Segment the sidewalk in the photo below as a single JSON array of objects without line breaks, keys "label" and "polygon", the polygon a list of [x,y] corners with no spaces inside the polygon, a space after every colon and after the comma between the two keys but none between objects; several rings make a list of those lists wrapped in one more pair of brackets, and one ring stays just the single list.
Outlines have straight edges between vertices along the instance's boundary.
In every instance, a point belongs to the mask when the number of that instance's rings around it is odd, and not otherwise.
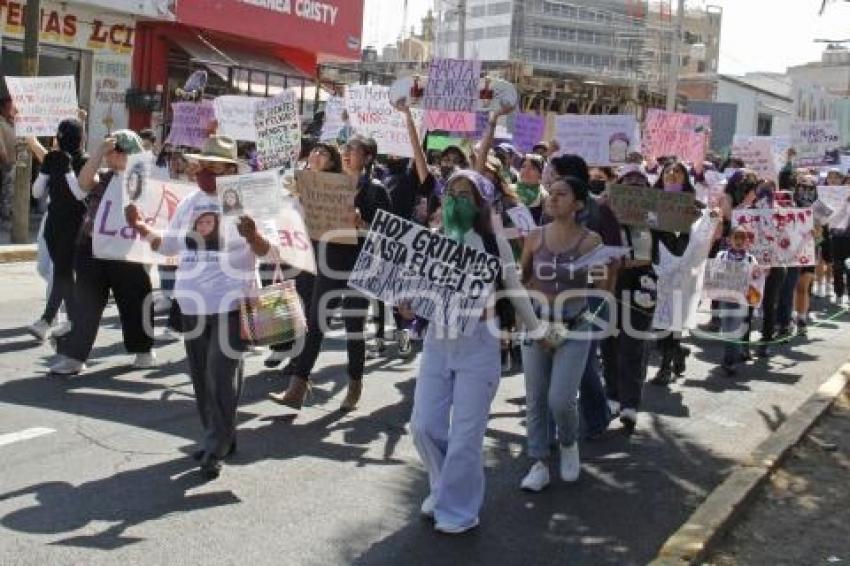
[{"label": "sidewalk", "polygon": [[37,249],[36,242],[43,214],[35,212],[30,215],[29,232],[30,232],[29,243],[23,244],[11,244],[10,226],[5,222],[0,228],[0,263],[9,263],[27,261],[35,261],[37,253]]}]

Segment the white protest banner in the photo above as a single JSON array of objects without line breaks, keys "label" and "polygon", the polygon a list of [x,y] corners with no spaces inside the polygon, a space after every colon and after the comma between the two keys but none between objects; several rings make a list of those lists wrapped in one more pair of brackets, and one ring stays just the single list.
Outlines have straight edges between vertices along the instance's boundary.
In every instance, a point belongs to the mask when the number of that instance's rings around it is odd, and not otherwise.
[{"label": "white protest banner", "polygon": [[705,155],[707,140],[706,134],[711,124],[711,118],[707,116],[668,112],[657,109],[648,109],[645,121],[642,140],[643,154],[648,158],[656,158],[666,156],[677,156],[680,160],[694,162],[703,160]]},{"label": "white protest banner", "polygon": [[124,173],[120,177],[122,184],[122,209],[131,204],[135,204],[145,210],[150,210],[154,202],[159,200],[160,194],[147,194],[146,189],[150,188],[150,181],[152,173],[154,157],[152,153],[146,151],[138,154],[129,155]]},{"label": "white protest banner", "polygon": [[538,227],[530,211],[526,206],[518,205],[506,210],[507,214],[511,220],[514,226],[517,230],[520,237],[526,236],[532,231],[538,228]]},{"label": "white protest banner", "polygon": [[297,191],[304,211],[305,222],[311,239],[317,241],[323,240],[346,244],[357,244],[357,239],[352,224],[357,179],[348,175],[305,170],[296,172]]},{"label": "white protest banner", "polygon": [[284,197],[281,202],[281,208],[273,221],[278,229],[278,238],[271,240],[276,247],[279,261],[297,269],[315,274],[317,270],[313,247],[297,200],[291,197]]},{"label": "white protest banner", "polygon": [[[413,157],[413,152],[404,114],[394,109],[389,103],[389,87],[372,85],[354,85],[347,88],[345,96],[345,107],[349,118],[349,122],[356,133],[374,138],[378,145],[378,151],[382,154],[404,157]],[[411,109],[412,116],[415,124],[419,127],[422,120],[423,111],[419,109]]]},{"label": "white protest banner", "polygon": [[331,96],[325,104],[324,113],[324,120],[319,141],[335,141],[339,136],[339,132],[347,125],[343,119],[343,112],[345,108],[345,101],[343,97],[335,96]]},{"label": "white protest banner", "polygon": [[428,77],[421,106],[426,109],[441,110],[460,112],[475,112],[478,106],[479,96],[479,81],[481,69],[480,61],[434,58],[430,66]]},{"label": "white protest banner", "polygon": [[17,137],[42,136],[55,136],[58,125],[64,119],[77,117],[78,111],[77,93],[74,76],[36,77],[14,77],[6,76],[5,80],[9,94],[17,111],[15,118],[15,133]]},{"label": "white protest banner", "polygon": [[712,258],[707,261],[704,281],[703,296],[708,299],[729,302],[757,307],[761,304],[763,296],[766,277],[766,269],[753,262],[718,258]]},{"label": "white protest banner", "polygon": [[636,118],[632,115],[578,115],[566,114],[555,117],[555,137],[562,153],[581,155],[589,165],[606,166],[624,165],[629,152],[639,151],[640,143]]},{"label": "white protest banner", "polygon": [[732,211],[732,226],[744,226],[751,235],[750,251],[754,256],[759,264],[765,267],[794,267],[815,265],[816,261],[814,235],[814,216],[811,208],[778,208],[774,209],[744,209]]},{"label": "white protest banner", "polygon": [[257,132],[256,125],[254,120],[257,106],[263,99],[259,97],[232,95],[218,96],[213,102],[215,117],[218,126],[217,133],[237,140],[257,142]]},{"label": "white protest banner", "polygon": [[828,224],[830,228],[841,229],[845,228],[850,220],[850,186],[817,186],[818,201],[814,205],[825,205],[828,209],[826,217],[821,219],[821,223]]},{"label": "white protest banner", "polygon": [[[93,252],[96,257],[103,259],[123,260],[137,263],[156,264],[160,265],[174,263],[169,258],[153,251],[148,243],[141,238],[134,228],[127,225],[123,208],[124,190],[125,184],[120,175],[109,184],[98,208],[93,229]],[[162,231],[166,230],[180,202],[187,196],[197,190],[197,186],[185,183],[148,178],[141,197],[135,203],[140,209],[144,217],[157,230]]]},{"label": "white protest banner", "polygon": [[406,303],[414,313],[442,327],[459,329],[461,334],[466,334],[476,326],[500,272],[499,258],[466,246],[444,235],[380,209],[373,220],[370,231],[350,276],[348,286],[391,305]]},{"label": "white protest banner", "polygon": [[838,123],[832,119],[827,121],[805,122],[794,122],[791,127],[791,145],[796,152],[795,164],[800,166],[819,165],[833,163],[836,161],[827,154],[838,150],[841,145],[841,138]]},{"label": "white protest banner", "polygon": [[673,256],[663,243],[659,245],[659,262],[655,267],[655,271],[658,276],[657,287],[657,303],[652,325],[657,329],[661,329],[680,332],[696,326],[696,315],[702,293],[705,271],[705,265],[719,220],[705,211],[691,230],[688,246],[682,256]]},{"label": "white protest banner", "polygon": [[768,136],[747,136],[735,135],[733,141],[731,155],[744,161],[746,167],[755,171],[759,178],[776,181],[779,168],[777,161],[773,138]]},{"label": "white protest banner", "polygon": [[198,103],[188,102],[178,102],[172,103],[173,118],[169,134],[166,142],[176,146],[186,146],[194,148],[201,148],[211,132],[215,116],[213,105],[210,101],[205,100]]},{"label": "white protest banner", "polygon": [[300,155],[301,147],[301,137],[300,118],[294,91],[286,90],[276,97],[263,100],[257,105],[254,120],[257,133],[257,160],[261,170],[277,168],[292,168]]}]

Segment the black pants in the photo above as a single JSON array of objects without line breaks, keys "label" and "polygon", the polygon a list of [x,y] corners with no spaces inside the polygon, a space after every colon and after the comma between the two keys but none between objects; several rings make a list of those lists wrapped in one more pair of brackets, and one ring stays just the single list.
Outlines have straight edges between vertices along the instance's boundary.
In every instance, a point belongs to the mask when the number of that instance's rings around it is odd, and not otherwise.
[{"label": "black pants", "polygon": [[46,306],[41,318],[45,321],[52,324],[62,303],[64,303],[69,320],[74,318],[74,260],[76,248],[74,240],[80,225],[72,223],[61,225],[51,222],[48,217],[44,235],[46,246],[53,265],[52,283],[51,290]]},{"label": "black pants", "polygon": [[765,281],[764,294],[762,304],[762,342],[767,342],[773,340],[776,328],[779,304],[781,296],[781,291],[786,277],[787,271],[785,267],[771,267]]},{"label": "black pants", "polygon": [[338,300],[328,301],[327,297],[321,300],[328,292],[337,296],[342,293],[341,307],[346,311],[344,322],[347,336],[348,369],[350,380],[362,380],[365,362],[365,347],[364,328],[368,313],[369,301],[365,296],[347,286],[347,278],[331,277],[320,273],[314,279],[313,291],[308,310],[307,319],[308,328],[304,348],[295,361],[295,375],[308,378],[312,371],[321,348],[324,336],[322,318],[327,319],[327,310]]},{"label": "black pants", "polygon": [[837,297],[843,297],[847,292],[847,287],[848,271],[845,265],[845,261],[850,257],[850,236],[839,236],[831,235],[831,252],[832,258],[834,291]]},{"label": "black pants", "polygon": [[72,318],[73,330],[58,340],[59,353],[82,362],[88,358],[96,338],[102,316],[111,289],[116,302],[122,327],[124,346],[130,354],[149,353],[153,345],[152,337],[145,332],[144,319],[148,320],[149,328],[153,328],[153,314],[152,305],[144,309],[145,298],[152,292],[151,281],[142,264],[122,261],[98,259],[78,248],[75,260],[76,268],[76,281],[74,287],[75,312]]}]

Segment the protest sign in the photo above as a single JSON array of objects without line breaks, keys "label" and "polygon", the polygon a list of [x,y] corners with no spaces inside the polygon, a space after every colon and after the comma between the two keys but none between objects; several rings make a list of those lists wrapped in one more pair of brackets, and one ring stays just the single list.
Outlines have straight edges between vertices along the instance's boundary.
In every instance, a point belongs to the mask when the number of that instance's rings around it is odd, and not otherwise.
[{"label": "protest sign", "polygon": [[217,179],[217,188],[224,216],[231,216],[248,215],[255,219],[273,218],[280,212],[282,193],[281,175],[278,170],[273,170],[239,175],[224,176]]},{"label": "protest sign", "polygon": [[529,209],[526,206],[518,205],[506,210],[506,212],[517,231],[519,237],[527,236],[530,232],[538,228],[538,227]]},{"label": "protest sign", "polygon": [[459,329],[462,335],[475,328],[500,272],[500,259],[467,246],[439,233],[384,211],[378,211],[348,282],[349,286],[391,305],[406,303],[414,313],[442,327]]},{"label": "protest sign", "polygon": [[434,58],[430,66],[428,77],[421,106],[426,109],[441,110],[460,112],[473,112],[477,109],[479,98],[479,80],[481,68],[480,61]]},{"label": "protest sign", "polygon": [[257,133],[257,159],[260,170],[264,170],[276,168],[292,168],[299,157],[301,146],[301,136],[300,119],[294,91],[285,91],[276,97],[263,100],[257,105],[254,120]]},{"label": "protest sign", "polygon": [[708,299],[735,303],[756,307],[760,306],[763,296],[766,277],[766,269],[753,262],[745,261],[734,261],[729,259],[713,258],[707,261],[704,281],[703,296]]},{"label": "protest sign", "polygon": [[333,141],[338,139],[340,131],[347,125],[343,118],[343,113],[345,109],[345,102],[343,97],[335,96],[331,96],[325,104],[324,113],[324,119],[320,136],[320,141]]},{"label": "protest sign", "polygon": [[433,110],[425,110],[422,127],[426,131],[430,131],[439,130],[451,132],[474,132],[476,129],[476,114],[467,112],[456,112]]},{"label": "protest sign", "polygon": [[747,168],[754,170],[760,178],[776,181],[778,172],[780,167],[777,161],[773,138],[766,136],[745,136],[735,135],[732,146],[731,155],[742,160]]},{"label": "protest sign", "polygon": [[815,265],[816,261],[814,235],[813,236],[814,216],[811,208],[778,208],[774,209],[754,209],[734,210],[732,216],[733,226],[744,226],[750,234],[751,243],[749,250],[754,256],[759,264],[765,267],[793,267]]},{"label": "protest sign", "polygon": [[[413,157],[413,152],[404,114],[394,109],[390,104],[388,96],[389,87],[373,85],[355,85],[347,88],[345,98],[345,107],[349,117],[349,121],[355,132],[376,139],[379,153],[404,157]],[[422,119],[423,110],[411,109],[413,120],[418,129]]]},{"label": "protest sign", "polygon": [[74,76],[36,77],[6,77],[5,79],[9,94],[17,111],[15,118],[15,133],[17,137],[42,136],[55,136],[59,123],[64,119],[77,117],[78,111],[77,94]]},{"label": "protest sign", "polygon": [[726,178],[722,173],[711,170],[704,171],[704,182],[694,184],[697,200],[703,203],[709,208],[716,208],[722,206],[723,198],[725,194],[726,182]]},{"label": "protest sign", "polygon": [[435,135],[428,135],[426,147],[428,151],[432,150],[441,151],[451,146],[463,147],[464,142],[464,138],[459,138]]},{"label": "protest sign", "polygon": [[[126,185],[121,175],[109,184],[97,210],[93,232],[93,253],[97,258],[161,265],[173,263],[170,259],[152,250],[150,244],[142,239],[134,228],[127,225],[123,205]],[[140,197],[135,203],[146,220],[155,230],[162,231],[166,230],[180,202],[197,189],[195,185],[173,181],[158,180],[148,177]]]},{"label": "protest sign", "polygon": [[120,178],[122,183],[122,209],[132,203],[149,210],[152,199],[156,199],[161,195],[146,194],[153,167],[154,155],[148,151],[136,154],[128,155],[126,167]]},{"label": "protest sign", "polygon": [[695,219],[695,206],[696,200],[694,194],[683,192],[673,193],[650,187],[638,187],[619,185],[613,185],[608,189],[609,203],[621,224],[670,232],[689,232]]},{"label": "protest sign", "polygon": [[647,114],[644,126],[643,139],[643,153],[648,158],[655,158],[665,156],[675,156],[684,161],[700,162],[704,159],[707,141],[706,135],[711,125],[711,117],[688,114],[668,112],[657,109],[649,109]]},{"label": "protest sign", "polygon": [[512,143],[521,153],[530,153],[535,145],[543,139],[545,128],[545,117],[527,113],[520,113],[515,116]]},{"label": "protest sign", "polygon": [[291,197],[283,197],[279,211],[272,221],[263,221],[264,225],[271,222],[278,228],[278,237],[271,240],[277,251],[277,259],[281,262],[296,269],[313,273],[317,272],[315,256],[302,212],[297,200]]},{"label": "protest sign", "polygon": [[832,119],[826,121],[804,122],[794,122],[791,127],[791,145],[796,152],[795,164],[799,166],[821,165],[837,163],[839,158],[835,154],[841,145],[841,138],[838,123]]},{"label": "protest sign", "polygon": [[653,320],[653,328],[680,332],[686,329],[694,328],[696,324],[696,315],[702,293],[705,273],[705,265],[714,237],[719,220],[705,211],[694,224],[691,231],[688,246],[680,257],[674,256],[663,243],[659,244],[658,264],[653,267],[658,276],[657,285],[657,302]]},{"label": "protest sign", "polygon": [[[826,213],[820,220],[822,224],[827,224],[834,229],[841,229],[846,228],[850,218],[850,190],[850,186],[817,186],[818,201],[814,204],[816,205],[823,205],[827,208]],[[817,210],[813,204],[813,210]]]},{"label": "protest sign", "polygon": [[568,114],[555,117],[555,137],[563,154],[574,154],[582,156],[589,165],[608,166],[624,164],[629,153],[637,150],[640,146],[636,118],[631,115],[577,115]]},{"label": "protest sign", "polygon": [[184,146],[196,148],[201,148],[211,132],[212,124],[215,119],[215,112],[212,102],[206,100],[198,103],[188,102],[178,102],[172,103],[173,120],[166,142],[176,146]]},{"label": "protest sign", "polygon": [[218,96],[213,102],[215,118],[218,125],[217,133],[237,140],[257,142],[257,131],[254,119],[257,106],[263,99],[259,97],[232,95]]},{"label": "protest sign", "polygon": [[[357,240],[352,224],[357,179],[348,175],[310,171],[297,171],[296,181],[299,198],[304,210],[307,229],[311,239],[317,241],[328,241],[345,244],[356,244]],[[326,234],[337,230],[339,234]]]}]

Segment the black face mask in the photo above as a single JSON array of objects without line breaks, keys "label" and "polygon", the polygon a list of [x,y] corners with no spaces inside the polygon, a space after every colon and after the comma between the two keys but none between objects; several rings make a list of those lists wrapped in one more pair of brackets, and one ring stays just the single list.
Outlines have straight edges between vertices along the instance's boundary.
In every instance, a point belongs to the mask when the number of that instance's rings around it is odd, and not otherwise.
[{"label": "black face mask", "polygon": [[603,180],[592,180],[588,183],[591,194],[598,195],[604,192],[606,188],[606,182]]},{"label": "black face mask", "polygon": [[456,171],[456,167],[453,165],[442,165],[439,167],[441,176],[444,180],[448,180],[451,176]]}]

